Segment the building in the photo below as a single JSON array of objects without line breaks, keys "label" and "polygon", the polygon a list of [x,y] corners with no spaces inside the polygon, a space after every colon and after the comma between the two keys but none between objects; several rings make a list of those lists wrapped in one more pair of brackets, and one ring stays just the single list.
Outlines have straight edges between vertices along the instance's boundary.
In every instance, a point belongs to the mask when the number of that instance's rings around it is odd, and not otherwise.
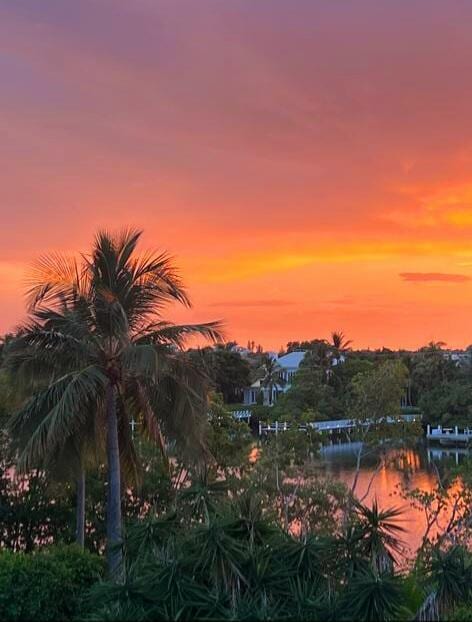
[{"label": "building", "polygon": [[462,365],[471,365],[471,353],[469,349],[465,350],[444,350],[444,356],[456,364],[457,366]]},{"label": "building", "polygon": [[276,354],[274,357],[281,369],[281,377],[283,381],[280,385],[272,387],[272,401],[270,398],[270,388],[261,386],[261,380],[255,381],[251,386],[244,389],[244,405],[252,405],[257,403],[259,394],[262,394],[262,404],[267,405],[275,402],[280,394],[288,390],[291,385],[293,378],[299,367],[305,355],[305,351],[294,351],[279,357]]}]

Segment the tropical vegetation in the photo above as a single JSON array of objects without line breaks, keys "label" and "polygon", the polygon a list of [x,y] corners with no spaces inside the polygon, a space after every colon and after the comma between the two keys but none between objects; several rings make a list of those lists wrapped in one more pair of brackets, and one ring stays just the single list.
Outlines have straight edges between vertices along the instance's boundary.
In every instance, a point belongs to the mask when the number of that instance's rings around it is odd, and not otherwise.
[{"label": "tropical vegetation", "polygon": [[[141,232],[129,230],[120,233],[98,232],[90,251],[72,259],[53,254],[40,258],[31,273],[26,321],[0,342],[0,618],[7,620],[392,620],[472,619],[472,463],[440,466],[433,489],[399,488],[398,503],[383,507],[368,492],[375,477],[390,460],[401,467],[402,457],[421,440],[421,427],[400,421],[401,412],[422,412],[424,422],[463,425],[472,423],[472,363],[452,360],[441,343],[431,343],[417,352],[359,351],[340,330],[323,339],[288,343],[282,354],[302,349],[306,354],[290,386],[286,386],[276,356],[250,340],[246,349],[224,341],[221,322],[176,325],[169,320],[169,304],[190,305],[188,294],[169,254],[140,251]],[[348,437],[358,448],[352,485],[320,473],[319,451],[325,441],[309,422],[343,418],[353,421]],[[246,387],[256,380],[269,392],[269,404],[253,406],[251,425],[234,417]],[[403,513],[405,502],[425,513],[425,526],[418,551],[408,551]],[[252,421],[288,421],[288,431],[260,438]],[[361,462],[368,458],[372,467],[372,481],[361,497],[357,485]]]}]

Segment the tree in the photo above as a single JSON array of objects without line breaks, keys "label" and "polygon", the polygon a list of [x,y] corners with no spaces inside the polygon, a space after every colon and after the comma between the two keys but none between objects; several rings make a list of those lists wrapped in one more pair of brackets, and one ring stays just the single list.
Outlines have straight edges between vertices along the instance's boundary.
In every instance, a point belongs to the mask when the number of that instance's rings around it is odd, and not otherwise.
[{"label": "tree", "polygon": [[470,425],[472,414],[472,383],[462,380],[454,380],[439,384],[430,390],[424,391],[419,400],[419,405],[424,416],[424,422],[434,424],[467,426]]},{"label": "tree", "polygon": [[333,331],[331,334],[331,343],[337,355],[343,354],[345,352],[351,347],[352,341],[347,339],[342,331]]},{"label": "tree", "polygon": [[261,386],[268,389],[269,393],[269,405],[272,405],[273,401],[273,395],[274,389],[277,390],[281,386],[285,384],[285,381],[282,377],[282,370],[276,359],[269,355],[264,358],[262,366],[262,371]]},{"label": "tree", "polygon": [[[129,424],[132,418],[140,422],[143,431],[163,448],[165,435],[178,438],[184,451],[203,446],[202,435],[206,412],[206,387],[203,377],[178,352],[188,336],[199,335],[215,340],[221,338],[220,323],[214,322],[205,324],[176,326],[163,319],[162,312],[168,303],[175,302],[189,306],[190,301],[169,256],[165,253],[136,255],[141,231],[128,230],[116,235],[103,231],[97,234],[90,256],[83,256],[80,262],[55,255],[39,259],[29,294],[30,321],[24,328],[23,335],[13,342],[10,352],[10,368],[34,384],[35,379],[44,377],[44,368],[51,368],[51,360],[67,356],[70,364],[63,374],[51,373],[49,386],[38,391],[16,415],[12,423],[12,430],[21,430],[33,420],[37,423],[20,457],[19,465],[26,470],[37,461],[54,454],[70,439],[83,439],[86,430],[94,430],[96,441],[105,443],[107,471],[107,552],[110,575],[117,577],[121,568],[121,488],[122,472],[119,455],[130,471],[136,471],[136,462]],[[100,439],[99,429],[106,429],[106,439]],[[61,323],[68,328],[63,331],[57,330]]]},{"label": "tree", "polygon": [[370,372],[358,374],[351,382],[351,394],[349,402],[349,413],[354,425],[352,436],[361,442],[357,454],[355,474],[351,488],[352,493],[355,493],[363,455],[375,449],[379,441],[387,439],[393,440],[397,437],[403,438],[404,430],[398,419],[400,412],[400,404],[404,389],[407,371],[400,361],[386,361]]},{"label": "tree", "polygon": [[326,367],[320,365],[320,359],[317,353],[308,351],[293,378],[292,384],[284,394],[280,396],[274,408],[274,417],[295,419],[299,421],[308,417],[310,421],[332,419],[338,418],[343,415],[341,403],[336,399],[333,386],[326,383]]},{"label": "tree", "polygon": [[446,357],[442,347],[444,345],[441,341],[437,343],[431,342],[426,346],[421,348],[415,356],[412,362],[412,383],[416,390],[421,394],[430,391],[439,385],[452,379],[457,375],[458,371],[454,363]]},{"label": "tree", "polygon": [[215,390],[223,396],[225,403],[235,403],[241,401],[243,389],[250,384],[250,367],[247,361],[239,353],[232,350],[225,346],[218,345],[213,348],[208,347],[196,350],[190,350],[187,355],[194,361],[195,365],[202,366],[210,380]]}]

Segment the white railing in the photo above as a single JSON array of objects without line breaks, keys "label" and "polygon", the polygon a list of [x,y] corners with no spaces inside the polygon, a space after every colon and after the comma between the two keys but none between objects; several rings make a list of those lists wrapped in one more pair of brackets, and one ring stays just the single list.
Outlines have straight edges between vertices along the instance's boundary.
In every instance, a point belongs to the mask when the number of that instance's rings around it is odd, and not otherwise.
[{"label": "white railing", "polygon": [[467,441],[472,438],[472,428],[455,426],[453,427],[446,427],[439,425],[434,428],[429,425],[428,424],[426,436],[428,440],[438,440]]},{"label": "white railing", "polygon": [[251,411],[249,410],[238,410],[240,411],[235,411],[232,413],[234,418],[238,420],[249,420],[251,416]]},{"label": "white railing", "polygon": [[[342,419],[338,420],[313,422],[309,422],[304,424],[297,424],[286,422],[278,422],[267,424],[259,422],[259,434],[272,432],[277,433],[282,431],[286,431],[290,429],[297,429],[301,431],[306,431],[308,427],[314,429],[320,432],[324,432],[348,430],[360,426],[367,426],[372,424],[372,421],[365,421],[361,423],[355,420],[349,419]],[[412,422],[421,420],[421,415],[400,415],[397,417],[388,417],[382,421],[378,421],[374,423],[385,423],[392,424],[400,422],[398,421]]]}]

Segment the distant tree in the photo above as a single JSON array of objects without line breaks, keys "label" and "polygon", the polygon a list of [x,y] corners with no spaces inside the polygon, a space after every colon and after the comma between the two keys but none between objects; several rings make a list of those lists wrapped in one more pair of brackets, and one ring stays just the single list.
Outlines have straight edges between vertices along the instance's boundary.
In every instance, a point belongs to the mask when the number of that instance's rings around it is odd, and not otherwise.
[{"label": "distant tree", "polygon": [[454,425],[460,425],[469,426],[472,420],[472,382],[463,379],[442,382],[429,390],[424,390],[421,395],[419,401],[419,406],[423,414],[425,422],[433,424]]},{"label": "distant tree", "polygon": [[243,393],[243,389],[251,384],[250,377],[251,368],[247,360],[240,355],[240,353],[227,348],[227,347],[218,347],[212,348],[209,347],[197,350],[189,350],[188,355],[195,365],[201,367],[209,378],[216,392],[221,393],[226,403],[236,403],[241,401]]},{"label": "distant tree", "polygon": [[292,384],[285,393],[280,396],[274,408],[273,416],[277,418],[292,419],[300,421],[307,417],[311,420],[333,419],[342,417],[344,413],[340,401],[336,399],[334,388],[326,383],[326,368],[320,365],[319,356],[313,352],[308,352],[305,356],[292,380]]},{"label": "distant tree", "polygon": [[331,341],[330,343],[334,349],[336,354],[338,355],[342,354],[350,348],[352,341],[347,339],[342,331],[335,331],[331,333]]},{"label": "distant tree", "polygon": [[268,355],[263,359],[262,370],[261,386],[268,389],[269,393],[269,404],[271,405],[273,401],[273,391],[279,387],[284,385],[285,381],[282,377],[282,369],[275,358]]},{"label": "distant tree", "polygon": [[253,440],[247,423],[238,421],[234,418],[233,414],[226,409],[221,399],[218,395],[213,394],[210,396],[209,413],[209,430],[207,443],[209,450],[215,461],[216,468],[241,467],[248,461],[249,451]]},{"label": "distant tree", "polygon": [[447,357],[442,349],[442,342],[430,342],[428,345],[420,349],[417,354],[413,357],[411,375],[413,388],[420,394],[430,391],[439,385],[458,376],[459,371],[454,363]]},{"label": "distant tree", "polygon": [[304,351],[316,349],[319,345],[326,345],[326,340],[322,339],[312,339],[314,340],[296,341],[292,341],[287,343],[286,349],[287,353],[295,351]]},{"label": "distant tree", "polygon": [[351,392],[348,407],[348,412],[355,425],[352,433],[353,439],[360,441],[359,449],[357,453],[355,473],[350,491],[354,494],[356,490],[362,460],[363,456],[377,448],[379,442],[388,439],[403,438],[404,434],[403,424],[398,419],[398,426],[389,422],[389,418],[393,420],[401,415],[400,406],[406,380],[407,370],[400,361],[385,361],[370,372],[358,374],[351,382]]}]

